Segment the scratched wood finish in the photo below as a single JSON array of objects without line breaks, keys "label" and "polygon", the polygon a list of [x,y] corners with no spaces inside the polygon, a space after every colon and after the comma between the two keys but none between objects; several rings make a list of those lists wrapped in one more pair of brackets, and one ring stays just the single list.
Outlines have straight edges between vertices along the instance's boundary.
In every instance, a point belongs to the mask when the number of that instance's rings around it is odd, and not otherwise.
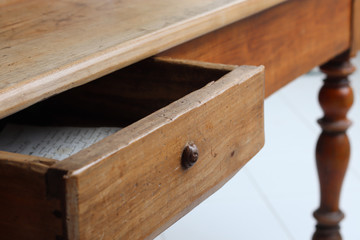
[{"label": "scratched wood finish", "polygon": [[351,124],[350,120],[347,119],[346,115],[353,103],[353,91],[349,84],[348,76],[355,71],[355,67],[349,62],[349,54],[348,51],[325,64],[320,68],[327,76],[319,93],[319,101],[325,116],[318,121],[323,131],[319,137],[316,149],[316,158],[320,183],[321,197],[320,206],[318,210],[314,212],[314,216],[317,220],[318,224],[312,240],[321,240],[325,239],[338,240],[342,240],[339,229],[339,223],[345,216],[339,208],[339,201],[342,184],[347,168],[350,155],[350,146],[346,131]]},{"label": "scratched wood finish", "polygon": [[45,0],[20,1],[5,1],[1,7],[0,27],[0,117],[6,116],[54,94],[88,82],[130,64],[151,56],[172,47],[275,5],[286,0],[153,0],[81,1],[60,1],[50,2]]},{"label": "scratched wood finish", "polygon": [[210,82],[217,80],[230,71],[235,69],[238,66],[204,63],[190,65],[188,60],[186,65],[180,61],[164,59],[152,59],[152,58],[137,63],[114,72],[101,78],[79,87],[72,89],[41,102],[33,105],[28,108],[10,116],[3,120],[8,121],[28,124],[47,125],[112,126],[123,127],[143,118],[159,109],[188,94],[203,87]]},{"label": "scratched wood finish", "polygon": [[[151,239],[172,224],[220,187],[260,150],[264,143],[263,122],[263,84],[264,80],[263,67],[242,66],[232,71],[217,81],[213,82],[139,121],[121,130],[117,133],[52,166],[52,171],[68,171],[66,177],[51,181],[55,188],[63,184],[66,192],[67,231],[69,239]],[[190,142],[196,143],[199,153],[199,159],[195,165],[186,170],[181,166],[181,157],[184,146]]]},{"label": "scratched wood finish", "polygon": [[209,34],[186,43],[161,54],[162,55],[176,58],[191,59],[209,62],[240,65],[264,65],[266,69],[265,95],[268,96],[292,80],[344,51],[350,47],[351,12],[352,0],[296,0],[285,2],[278,6],[255,15]]},{"label": "scratched wood finish", "polygon": [[45,175],[50,166],[57,162],[55,160],[38,157],[11,153],[0,151],[0,227],[1,239],[6,240],[21,239],[32,240],[41,240],[56,239],[56,236],[62,236],[63,228],[61,216],[61,208],[60,201],[56,199],[48,199],[46,192],[46,180]]}]

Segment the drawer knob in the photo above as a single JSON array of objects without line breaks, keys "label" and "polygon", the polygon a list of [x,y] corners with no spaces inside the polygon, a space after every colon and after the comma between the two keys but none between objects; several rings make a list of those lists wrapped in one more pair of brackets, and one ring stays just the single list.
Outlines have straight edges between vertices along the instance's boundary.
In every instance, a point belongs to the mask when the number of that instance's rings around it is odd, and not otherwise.
[{"label": "drawer knob", "polygon": [[186,169],[187,169],[194,165],[198,159],[198,155],[199,155],[197,146],[192,142],[189,142],[185,147],[183,151],[181,160],[182,166]]}]

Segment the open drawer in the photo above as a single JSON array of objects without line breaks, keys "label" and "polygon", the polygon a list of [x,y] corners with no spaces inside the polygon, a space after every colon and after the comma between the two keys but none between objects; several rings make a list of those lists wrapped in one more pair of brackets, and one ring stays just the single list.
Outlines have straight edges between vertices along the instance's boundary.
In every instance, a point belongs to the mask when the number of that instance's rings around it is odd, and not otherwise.
[{"label": "open drawer", "polygon": [[151,239],[184,215],[219,188],[262,148],[264,141],[263,116],[264,84],[264,67],[242,66],[238,67],[225,65],[167,59],[149,59],[123,69],[85,85],[58,95],[9,118],[9,121],[28,121],[32,123],[122,126],[121,130],[61,161],[40,157],[4,152],[0,152],[0,211],[0,228],[4,239]]}]

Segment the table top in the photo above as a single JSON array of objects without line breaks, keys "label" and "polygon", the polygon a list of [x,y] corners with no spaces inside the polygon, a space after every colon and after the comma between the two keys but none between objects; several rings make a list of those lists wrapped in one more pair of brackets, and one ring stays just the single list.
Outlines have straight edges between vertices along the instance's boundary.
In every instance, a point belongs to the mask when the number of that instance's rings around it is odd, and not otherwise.
[{"label": "table top", "polygon": [[85,1],[5,0],[0,5],[0,102],[0,117],[4,117],[24,108],[47,97],[85,83],[123,67],[209,32],[268,8],[287,0],[145,0],[121,0],[105,1],[89,0]]}]

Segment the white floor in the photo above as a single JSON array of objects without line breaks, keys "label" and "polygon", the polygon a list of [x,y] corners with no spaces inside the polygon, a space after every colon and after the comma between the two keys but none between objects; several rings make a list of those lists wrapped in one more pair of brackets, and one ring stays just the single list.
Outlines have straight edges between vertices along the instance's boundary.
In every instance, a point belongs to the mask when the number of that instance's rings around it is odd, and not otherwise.
[{"label": "white floor", "polygon": [[[323,75],[315,70],[293,82],[269,98],[265,102],[265,124],[266,142],[265,146],[256,157],[249,162],[238,174],[221,189],[163,233],[155,240],[265,240],[300,240],[311,239],[315,224],[312,213],[318,206],[319,200],[317,176],[314,157],[315,146],[320,130],[315,120],[323,115],[317,103],[317,94],[322,84]],[[353,62],[358,66],[359,71],[351,77],[355,95],[355,102],[349,116],[355,123],[348,132],[352,146],[352,152],[349,169],[344,183],[341,201],[341,207],[347,216],[341,225],[344,240],[360,240],[360,113],[360,57]]]}]

